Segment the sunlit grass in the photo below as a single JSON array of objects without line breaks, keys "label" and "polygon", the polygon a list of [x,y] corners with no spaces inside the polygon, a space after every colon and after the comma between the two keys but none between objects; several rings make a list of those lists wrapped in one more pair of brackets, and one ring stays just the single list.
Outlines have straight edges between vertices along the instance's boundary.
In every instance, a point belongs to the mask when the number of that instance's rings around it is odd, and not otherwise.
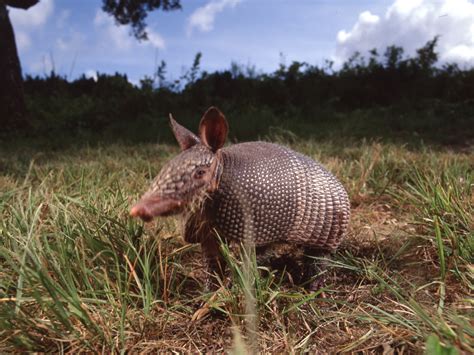
[{"label": "sunlit grass", "polygon": [[400,145],[366,142],[325,142],[303,141],[281,131],[270,139],[284,142],[322,162],[340,178],[350,193],[353,210],[350,234],[330,263],[327,287],[313,294],[292,283],[285,270],[272,270],[266,265],[258,265],[251,249],[236,255],[224,245],[223,250],[229,265],[229,277],[217,292],[203,292],[204,271],[201,263],[199,246],[183,244],[178,223],[171,219],[159,220],[147,226],[129,218],[128,209],[159,169],[163,162],[177,151],[174,147],[146,145],[70,149],[64,152],[19,149],[0,154],[0,351],[26,350],[45,351],[143,351],[147,350],[204,351],[231,350],[241,354],[249,349],[274,352],[391,350],[421,352],[426,348],[473,352],[472,301],[474,274],[473,263],[474,235],[473,155],[423,147],[414,151]]}]

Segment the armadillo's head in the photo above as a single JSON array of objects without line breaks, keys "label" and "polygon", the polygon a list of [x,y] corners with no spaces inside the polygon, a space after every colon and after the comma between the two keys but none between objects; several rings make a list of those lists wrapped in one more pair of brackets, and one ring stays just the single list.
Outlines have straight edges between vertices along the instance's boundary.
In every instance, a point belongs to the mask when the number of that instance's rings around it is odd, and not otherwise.
[{"label": "armadillo's head", "polygon": [[208,193],[212,193],[217,187],[220,168],[219,163],[219,149],[224,145],[228,129],[227,121],[224,116],[217,108],[212,107],[204,114],[199,127],[199,137],[180,125],[170,116],[170,123],[174,134],[181,148],[181,153],[165,164],[160,172],[154,180],[151,187],[131,209],[130,214],[135,217],[139,217],[145,221],[149,221],[158,216],[166,216],[179,213],[187,209],[204,198]]}]

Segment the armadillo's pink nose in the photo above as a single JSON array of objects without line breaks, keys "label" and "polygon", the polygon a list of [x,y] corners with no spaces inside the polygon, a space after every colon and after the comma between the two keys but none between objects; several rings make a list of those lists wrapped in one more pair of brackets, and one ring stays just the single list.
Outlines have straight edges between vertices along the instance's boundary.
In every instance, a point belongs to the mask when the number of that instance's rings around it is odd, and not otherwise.
[{"label": "armadillo's pink nose", "polygon": [[183,202],[179,200],[169,199],[165,199],[154,197],[147,197],[143,198],[132,207],[130,211],[130,215],[134,217],[138,217],[147,222],[151,221],[154,217],[159,216],[168,216],[177,213],[182,206],[183,206]]},{"label": "armadillo's pink nose", "polygon": [[145,204],[141,203],[137,203],[136,205],[132,207],[130,211],[130,215],[134,217],[138,217],[142,219],[143,221],[147,222],[152,221],[153,217],[151,213]]}]

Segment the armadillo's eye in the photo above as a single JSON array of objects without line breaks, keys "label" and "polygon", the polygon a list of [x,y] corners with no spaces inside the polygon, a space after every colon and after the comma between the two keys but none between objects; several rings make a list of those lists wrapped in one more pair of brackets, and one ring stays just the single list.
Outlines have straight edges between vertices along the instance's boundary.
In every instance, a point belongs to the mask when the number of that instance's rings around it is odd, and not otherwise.
[{"label": "armadillo's eye", "polygon": [[194,171],[193,176],[195,179],[199,179],[203,178],[206,173],[206,170],[201,168],[198,168],[198,169]]}]

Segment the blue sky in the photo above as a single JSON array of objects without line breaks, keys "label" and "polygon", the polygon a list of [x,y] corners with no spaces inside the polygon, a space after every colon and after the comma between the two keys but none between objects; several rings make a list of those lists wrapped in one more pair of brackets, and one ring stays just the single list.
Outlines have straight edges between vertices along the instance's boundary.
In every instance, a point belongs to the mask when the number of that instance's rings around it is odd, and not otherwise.
[{"label": "blue sky", "polygon": [[196,53],[202,52],[202,68],[209,71],[229,68],[231,60],[244,65],[250,64],[262,71],[269,72],[275,70],[282,59],[287,63],[296,60],[321,65],[326,58],[340,63],[356,50],[364,52],[374,47],[381,48],[397,43],[412,52],[437,34],[441,35],[440,43],[441,61],[455,61],[462,65],[474,65],[474,4],[472,0],[442,0],[438,1],[406,0],[353,1],[331,0],[182,0],[183,9],[167,13],[159,12],[150,13],[147,19],[150,41],[140,43],[129,35],[129,28],[115,25],[112,18],[100,11],[102,0],[42,0],[39,4],[27,11],[10,10],[24,72],[41,75],[50,71],[53,64],[56,71],[70,78],[86,73],[91,76],[97,71],[103,73],[124,72],[135,84],[142,77],[153,74],[156,60],[166,60],[169,78],[178,78],[185,69],[190,66]]}]

